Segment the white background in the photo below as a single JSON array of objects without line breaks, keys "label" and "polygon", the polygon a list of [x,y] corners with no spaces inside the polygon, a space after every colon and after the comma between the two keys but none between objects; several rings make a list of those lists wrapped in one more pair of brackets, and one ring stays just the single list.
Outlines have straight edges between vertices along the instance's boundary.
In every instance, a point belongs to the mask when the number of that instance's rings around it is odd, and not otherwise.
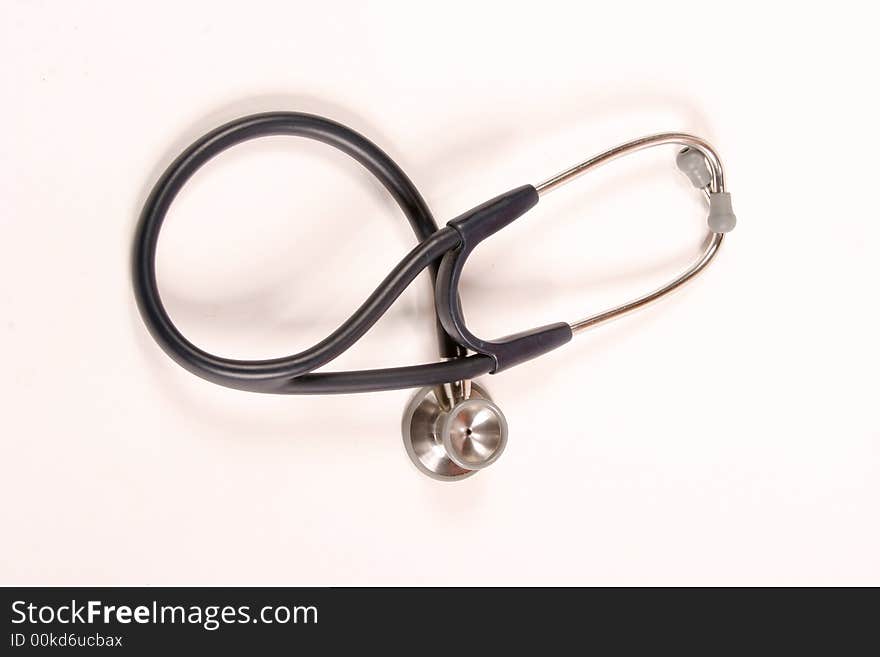
[{"label": "white background", "polygon": [[[0,38],[3,138],[0,147],[0,433],[0,582],[7,584],[880,584],[878,352],[877,68],[876,17],[854,2],[809,9],[809,3],[462,3],[219,3],[3,2]],[[192,377],[163,354],[145,331],[134,305],[128,262],[135,223],[149,189],[177,153],[203,132],[240,115],[269,109],[311,111],[349,124],[386,148],[418,185],[440,222],[513,186],[536,182],[621,141],[657,131],[684,130],[709,138],[722,155],[740,224],[704,276],[673,298],[574,340],[550,355],[483,381],[507,414],[512,437],[501,461],[457,485],[433,482],[412,468],[401,445],[399,418],[411,391],[324,397],[274,397],[228,390]],[[239,357],[276,357],[306,348],[338,326],[414,243],[407,224],[387,194],[356,163],[320,144],[276,137],[229,150],[198,173],[173,206],[159,245],[160,285],[170,313],[188,337],[208,350]],[[481,248],[468,264],[462,293],[475,332],[491,337],[556,320],[575,320],[659,285],[697,255],[705,231],[701,200],[674,167],[671,147],[624,160],[560,190]],[[435,359],[429,286],[422,276],[359,344],[326,369],[400,366]]]}]

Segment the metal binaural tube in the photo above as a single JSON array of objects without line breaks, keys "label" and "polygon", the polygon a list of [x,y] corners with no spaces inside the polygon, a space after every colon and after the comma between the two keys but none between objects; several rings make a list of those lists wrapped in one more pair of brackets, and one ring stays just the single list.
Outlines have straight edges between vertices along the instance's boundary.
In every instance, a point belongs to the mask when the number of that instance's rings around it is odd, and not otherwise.
[{"label": "metal binaural tube", "polygon": [[[723,168],[719,157],[711,145],[701,138],[684,133],[660,133],[631,141],[613,148],[580,163],[556,175],[536,186],[539,196],[543,196],[559,187],[604,164],[629,154],[656,146],[672,144],[694,149],[700,152],[705,158],[712,176],[710,183],[702,190],[707,200],[713,195],[725,192]],[[715,256],[723,240],[723,234],[710,231],[707,237],[705,248],[697,260],[686,270],[669,283],[647,294],[620,305],[569,324],[574,335],[629,313],[646,306],[679,288],[705,269]]]},{"label": "metal binaural tube", "polygon": [[572,333],[576,334],[639,309],[648,305],[677,289],[689,281],[702,271],[715,256],[722,242],[724,235],[720,233],[712,233],[707,241],[707,246],[698,260],[688,269],[666,285],[650,293],[636,299],[570,324]]},{"label": "metal binaural tube", "polygon": [[719,157],[710,144],[701,138],[684,133],[660,133],[627,142],[604,152],[580,163],[552,177],[536,186],[539,195],[542,196],[575,179],[597,167],[626,155],[655,146],[670,144],[675,144],[696,149],[705,156],[713,175],[710,191],[716,193],[725,191],[722,165]]}]

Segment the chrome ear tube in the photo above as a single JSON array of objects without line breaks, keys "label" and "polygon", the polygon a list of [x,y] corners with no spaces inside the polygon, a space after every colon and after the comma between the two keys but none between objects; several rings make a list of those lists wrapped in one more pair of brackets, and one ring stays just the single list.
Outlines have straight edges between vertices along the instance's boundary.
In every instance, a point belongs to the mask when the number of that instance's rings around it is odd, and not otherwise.
[{"label": "chrome ear tube", "polygon": [[705,269],[715,256],[725,234],[735,228],[736,220],[730,201],[730,194],[725,191],[724,174],[720,159],[714,149],[705,141],[692,135],[681,133],[662,133],[631,141],[616,147],[578,164],[538,185],[536,189],[542,197],[585,173],[620,157],[653,147],[669,144],[683,146],[676,158],[677,167],[691,180],[694,187],[702,191],[708,203],[709,211],[707,218],[708,231],[702,253],[688,268],[671,281],[649,293],[628,302],[570,324],[573,333],[578,333],[639,309],[663,297],[679,288]]}]

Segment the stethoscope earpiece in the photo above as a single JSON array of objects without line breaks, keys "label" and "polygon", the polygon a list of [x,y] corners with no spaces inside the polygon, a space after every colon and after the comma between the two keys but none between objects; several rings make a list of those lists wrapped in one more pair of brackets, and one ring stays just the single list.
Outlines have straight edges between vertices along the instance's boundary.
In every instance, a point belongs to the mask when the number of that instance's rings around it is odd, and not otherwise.
[{"label": "stethoscope earpiece", "polygon": [[492,464],[501,456],[507,444],[508,426],[504,414],[481,386],[471,382],[469,386],[446,385],[425,387],[415,392],[404,412],[402,426],[404,446],[411,460],[420,471],[437,480],[452,481],[463,479]]}]

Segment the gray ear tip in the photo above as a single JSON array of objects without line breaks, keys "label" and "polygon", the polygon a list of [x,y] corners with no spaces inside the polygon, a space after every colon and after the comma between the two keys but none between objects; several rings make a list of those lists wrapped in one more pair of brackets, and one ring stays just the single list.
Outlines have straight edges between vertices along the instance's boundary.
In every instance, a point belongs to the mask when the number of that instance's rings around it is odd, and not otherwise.
[{"label": "gray ear tip", "polygon": [[726,233],[732,231],[736,225],[736,216],[733,214],[727,214],[714,217],[709,217],[709,227],[712,232],[719,233]]},{"label": "gray ear tip", "polygon": [[735,227],[737,222],[736,217],[732,209],[732,203],[730,193],[726,192],[710,194],[709,199],[710,203],[708,221],[709,229],[716,233],[726,233],[732,231]]},{"label": "gray ear tip", "polygon": [[696,150],[691,148],[684,148],[676,155],[676,164],[680,171],[686,175],[691,181],[695,188],[702,189],[709,185],[712,179],[712,174],[703,154]]}]

